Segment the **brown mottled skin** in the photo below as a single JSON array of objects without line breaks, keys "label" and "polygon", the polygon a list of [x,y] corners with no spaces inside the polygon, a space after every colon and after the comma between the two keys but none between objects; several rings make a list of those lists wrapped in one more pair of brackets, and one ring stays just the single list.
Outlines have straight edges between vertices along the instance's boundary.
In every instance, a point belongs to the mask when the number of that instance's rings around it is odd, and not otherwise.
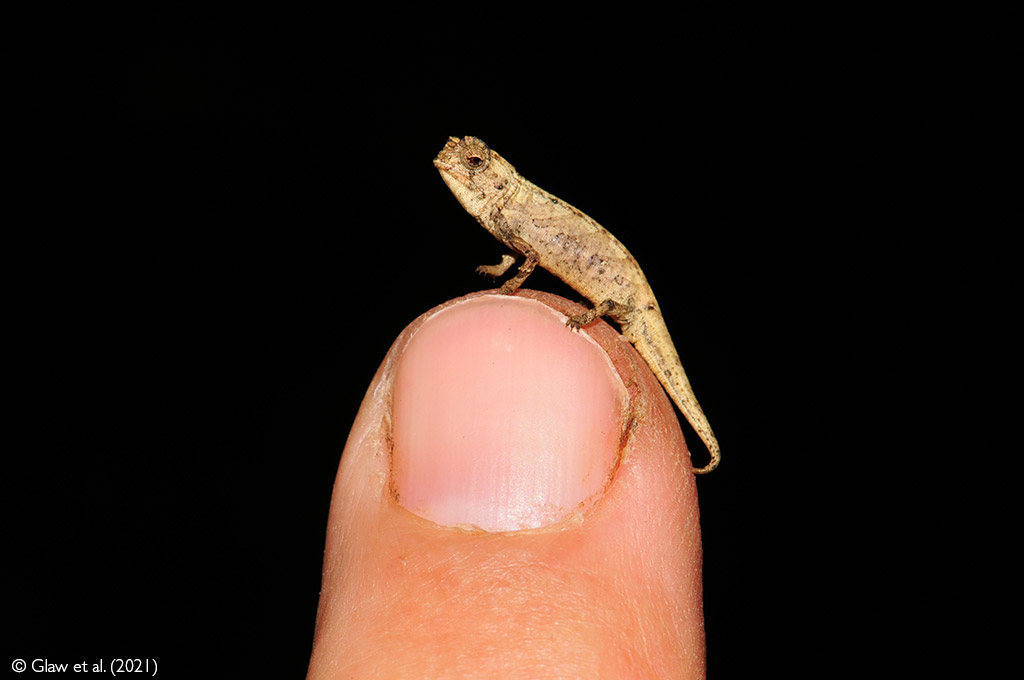
[{"label": "brown mottled skin", "polygon": [[[692,390],[649,284],[635,259],[617,239],[589,216],[526,180],[507,161],[476,137],[451,138],[433,162],[460,203],[494,236],[525,258],[515,275],[503,284],[500,293],[514,294],[537,265],[551,272],[596,305],[591,311],[570,319],[566,324],[577,330],[605,314],[615,320],[626,338],[644,358],[675,403],[708,448],[712,459],[705,467],[693,470],[700,475],[716,468],[720,460],[720,450],[714,434]],[[497,277],[507,272],[515,258],[505,255],[501,264],[479,267],[480,272]]]}]

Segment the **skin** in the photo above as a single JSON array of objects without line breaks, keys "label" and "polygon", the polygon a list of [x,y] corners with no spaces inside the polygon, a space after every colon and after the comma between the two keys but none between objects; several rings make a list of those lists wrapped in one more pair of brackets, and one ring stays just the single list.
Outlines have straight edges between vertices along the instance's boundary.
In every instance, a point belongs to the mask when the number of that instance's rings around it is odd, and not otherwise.
[{"label": "skin", "polygon": [[[599,321],[585,330],[614,367],[617,384],[626,393],[622,409],[608,415],[607,428],[628,431],[612,479],[583,512],[539,529],[495,533],[434,524],[402,506],[393,468],[400,463],[392,450],[392,432],[401,429],[402,412],[392,402],[402,371],[436,371],[435,381],[446,381],[453,367],[435,355],[423,356],[406,349],[446,310],[475,305],[458,332],[462,342],[483,352],[503,352],[489,340],[514,325],[516,334],[537,335],[545,323],[560,327],[565,317],[583,313],[583,307],[554,296],[525,289],[512,299],[482,292],[448,302],[417,319],[396,340],[369,387],[350,434],[335,481],[327,530],[321,595],[308,678],[312,680],[370,678],[554,679],[558,678],[631,679],[705,677],[700,528],[695,479],[677,453],[686,446],[670,401],[636,352],[609,325]],[[568,361],[573,353],[593,350],[589,342],[532,344],[522,370]],[[456,409],[449,416],[457,430],[479,425],[480,411]],[[502,409],[487,417],[497,434],[509,422],[509,410]],[[544,424],[528,419],[517,424],[526,431],[542,429]],[[589,414],[595,407],[585,398],[571,403]],[[427,385],[425,400],[434,393]]]},{"label": "skin", "polygon": [[[451,138],[433,162],[460,204],[500,241],[525,258],[515,275],[503,284],[499,292],[508,295],[515,293],[538,264],[555,275],[593,303],[595,308],[570,318],[567,325],[576,330],[606,315],[617,322],[624,337],[637,349],[679,409],[706,445],[712,459],[705,467],[693,469],[696,474],[705,474],[717,468],[721,457],[718,442],[692,390],[653,293],[636,260],[614,236],[586,214],[524,179],[506,160],[476,137]],[[478,271],[495,277],[503,275],[516,260],[507,254],[498,265],[478,267]]]}]

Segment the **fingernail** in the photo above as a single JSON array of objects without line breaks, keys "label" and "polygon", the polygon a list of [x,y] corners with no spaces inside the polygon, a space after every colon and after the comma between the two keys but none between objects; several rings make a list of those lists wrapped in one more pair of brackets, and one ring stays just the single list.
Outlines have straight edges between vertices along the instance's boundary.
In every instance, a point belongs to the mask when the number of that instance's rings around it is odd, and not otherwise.
[{"label": "fingernail", "polygon": [[548,526],[578,511],[605,488],[616,461],[626,391],[605,352],[583,332],[570,332],[563,316],[538,301],[504,296],[484,296],[443,309],[425,322],[409,342],[396,369],[393,398],[392,487],[401,506],[440,525],[470,525],[489,531],[510,531]]}]

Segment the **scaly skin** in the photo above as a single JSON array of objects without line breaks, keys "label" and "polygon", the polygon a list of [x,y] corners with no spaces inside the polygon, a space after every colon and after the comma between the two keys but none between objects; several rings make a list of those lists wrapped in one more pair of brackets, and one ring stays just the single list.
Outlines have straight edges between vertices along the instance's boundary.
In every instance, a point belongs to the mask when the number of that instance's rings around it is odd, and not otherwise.
[{"label": "scaly skin", "polygon": [[[636,260],[614,236],[586,214],[528,181],[516,172],[513,166],[475,137],[451,138],[433,162],[460,203],[480,224],[510,248],[526,257],[516,274],[501,286],[501,294],[514,294],[537,265],[551,272],[593,303],[595,308],[566,322],[576,330],[607,314],[618,323],[624,337],[631,342],[659,379],[666,391],[708,448],[712,460],[704,467],[693,471],[699,475],[714,470],[721,459],[717,440],[692,390],[651,289]],[[480,272],[493,276],[504,275],[515,259],[505,255],[501,264],[479,267]]]}]

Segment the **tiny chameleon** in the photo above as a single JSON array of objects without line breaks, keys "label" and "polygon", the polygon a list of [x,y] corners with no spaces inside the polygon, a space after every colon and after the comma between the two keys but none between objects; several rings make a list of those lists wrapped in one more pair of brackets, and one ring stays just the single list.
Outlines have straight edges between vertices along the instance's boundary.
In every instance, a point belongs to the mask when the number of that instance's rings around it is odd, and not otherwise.
[{"label": "tiny chameleon", "polygon": [[[512,295],[539,264],[593,303],[593,308],[568,320],[565,324],[576,331],[605,315],[618,323],[623,336],[633,345],[659,379],[668,394],[708,448],[712,460],[704,467],[693,469],[699,475],[716,469],[721,459],[718,442],[692,390],[653,293],[637,261],[613,235],[585,213],[527,181],[505,159],[479,139],[467,136],[462,139],[451,137],[434,161],[443,179],[463,207],[500,241],[525,258],[515,274],[500,287],[500,294]],[[505,274],[516,259],[506,253],[499,264],[478,267],[479,272],[496,278]]]}]

